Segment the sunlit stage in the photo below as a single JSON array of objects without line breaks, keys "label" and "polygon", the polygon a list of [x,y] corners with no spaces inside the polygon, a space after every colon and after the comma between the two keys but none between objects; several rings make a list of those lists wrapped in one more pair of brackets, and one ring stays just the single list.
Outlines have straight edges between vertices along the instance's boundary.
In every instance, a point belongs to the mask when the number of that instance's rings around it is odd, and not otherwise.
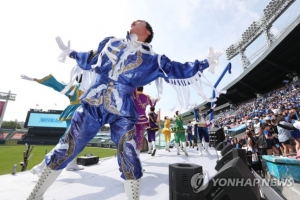
[{"label": "sunlit stage", "polygon": [[[59,177],[44,195],[44,200],[84,200],[105,199],[114,200],[127,199],[124,190],[123,181],[120,177],[119,169],[116,157],[104,160],[95,165],[85,166],[84,170],[78,171],[63,171]],[[211,156],[206,155],[204,152],[200,158],[195,148],[187,148],[189,156],[187,158],[181,150],[180,155],[178,156],[175,149],[171,149],[171,152],[168,152],[163,149],[156,151],[156,155],[153,157],[145,152],[141,154],[142,165],[145,170],[141,183],[141,200],[154,199],[158,199],[165,200],[169,199],[169,170],[168,165],[176,163],[191,163],[201,165],[204,171],[208,172],[210,177],[214,176],[216,172],[214,169],[217,159],[216,151],[211,147],[209,149]],[[25,172],[20,172],[15,175],[4,175],[0,176],[0,199],[7,200],[25,200],[33,188],[38,179],[38,177],[27,171]]]}]

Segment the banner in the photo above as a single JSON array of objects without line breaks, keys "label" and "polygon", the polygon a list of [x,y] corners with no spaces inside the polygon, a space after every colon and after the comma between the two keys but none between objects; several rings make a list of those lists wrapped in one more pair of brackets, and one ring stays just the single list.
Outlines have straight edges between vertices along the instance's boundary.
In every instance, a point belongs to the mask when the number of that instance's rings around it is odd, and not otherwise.
[{"label": "banner", "polygon": [[2,116],[2,112],[4,108],[5,104],[5,102],[4,101],[0,101],[0,118]]}]

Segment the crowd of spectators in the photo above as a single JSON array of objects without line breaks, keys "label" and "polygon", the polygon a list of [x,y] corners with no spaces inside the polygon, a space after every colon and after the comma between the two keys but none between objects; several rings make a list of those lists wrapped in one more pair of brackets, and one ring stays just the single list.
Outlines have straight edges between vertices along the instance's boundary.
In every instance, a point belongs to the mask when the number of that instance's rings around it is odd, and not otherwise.
[{"label": "crowd of spectators", "polygon": [[300,81],[294,81],[296,82],[287,83],[282,87],[274,90],[258,97],[247,102],[236,105],[235,111],[232,115],[219,117],[214,121],[215,125],[222,127],[225,129],[235,126],[246,125],[246,130],[243,138],[231,138],[227,135],[225,141],[234,145],[238,148],[246,148],[251,151],[255,152],[255,151],[262,155],[279,155],[288,156],[300,150],[300,132],[298,128],[290,129],[282,125],[291,125],[300,120]]}]

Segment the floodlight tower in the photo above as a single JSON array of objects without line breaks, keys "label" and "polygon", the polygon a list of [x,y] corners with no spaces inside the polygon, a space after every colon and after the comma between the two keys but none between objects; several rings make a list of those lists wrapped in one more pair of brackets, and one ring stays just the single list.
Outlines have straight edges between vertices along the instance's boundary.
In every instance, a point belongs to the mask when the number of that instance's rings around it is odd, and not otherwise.
[{"label": "floodlight tower", "polygon": [[[10,90],[8,93],[2,92],[0,92],[0,99],[6,100],[4,101],[6,102],[0,101],[1,104],[0,107],[0,127],[1,127],[4,117],[6,109],[8,102],[9,101],[15,101],[16,97],[16,94],[12,94]],[[4,102],[4,107],[3,105]]]},{"label": "floodlight tower", "polygon": [[254,21],[242,35],[242,38],[236,43],[229,46],[226,51],[227,59],[229,60],[236,56],[238,54],[242,55],[241,56],[242,63],[244,70],[245,70],[250,63],[249,59],[246,57],[245,53],[244,53],[247,47],[257,38],[263,33],[265,34],[267,43],[267,46],[270,47],[275,40],[275,38],[273,34],[272,34],[270,30],[273,24],[295,0],[272,0],[263,11],[264,12],[264,16],[259,20],[258,21]]}]

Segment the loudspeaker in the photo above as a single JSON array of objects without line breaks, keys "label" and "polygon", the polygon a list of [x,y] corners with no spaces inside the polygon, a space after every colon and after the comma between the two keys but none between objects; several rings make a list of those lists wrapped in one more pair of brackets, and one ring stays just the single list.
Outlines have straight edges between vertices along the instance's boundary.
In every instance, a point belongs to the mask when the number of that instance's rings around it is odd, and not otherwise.
[{"label": "loudspeaker", "polygon": [[217,163],[215,167],[215,170],[218,171],[227,163],[233,159],[233,157],[232,150],[231,150],[225,154],[218,162],[217,160]]},{"label": "loudspeaker", "polygon": [[247,154],[246,149],[239,149],[233,148],[235,149],[232,149],[233,158],[239,157],[245,164],[246,165],[248,166],[247,158]]},{"label": "loudspeaker", "polygon": [[196,193],[195,193],[191,184],[192,177],[196,174],[200,173],[201,175],[202,171],[202,166],[197,165],[188,163],[177,163],[169,165],[169,200],[187,200],[185,199],[194,200],[201,200],[203,199],[202,192]]},{"label": "loudspeaker", "polygon": [[78,157],[77,160],[77,164],[80,165],[86,166],[88,165],[97,164],[99,161],[99,157],[97,156],[80,156],[82,157]]},{"label": "loudspeaker", "polygon": [[235,149],[232,149],[225,154],[218,162],[217,160],[217,165],[215,166],[215,170],[218,171],[227,163],[232,160],[232,159],[237,157],[241,158],[243,162],[247,165],[248,165],[246,151],[245,149],[239,149],[233,148]]},{"label": "loudspeaker", "polygon": [[209,133],[209,140],[210,146],[214,147],[221,142],[223,142],[225,140],[225,136],[223,128],[212,128],[208,131]]},{"label": "loudspeaker", "polygon": [[223,156],[232,149],[235,148],[234,145],[230,144],[228,144],[222,149],[221,154]]},{"label": "loudspeaker", "polygon": [[[203,192],[204,198],[207,200],[257,200],[261,199],[260,192],[258,185],[258,183],[254,181],[255,177],[251,172],[246,164],[242,160],[241,158],[237,157],[230,161],[220,169],[218,173],[205,185],[206,189]],[[251,182],[251,184],[248,183]]]},{"label": "loudspeaker", "polygon": [[[225,142],[221,142],[215,146],[215,150],[217,151],[221,151],[223,149],[224,145]],[[225,143],[225,145],[226,145],[226,144]]]}]

